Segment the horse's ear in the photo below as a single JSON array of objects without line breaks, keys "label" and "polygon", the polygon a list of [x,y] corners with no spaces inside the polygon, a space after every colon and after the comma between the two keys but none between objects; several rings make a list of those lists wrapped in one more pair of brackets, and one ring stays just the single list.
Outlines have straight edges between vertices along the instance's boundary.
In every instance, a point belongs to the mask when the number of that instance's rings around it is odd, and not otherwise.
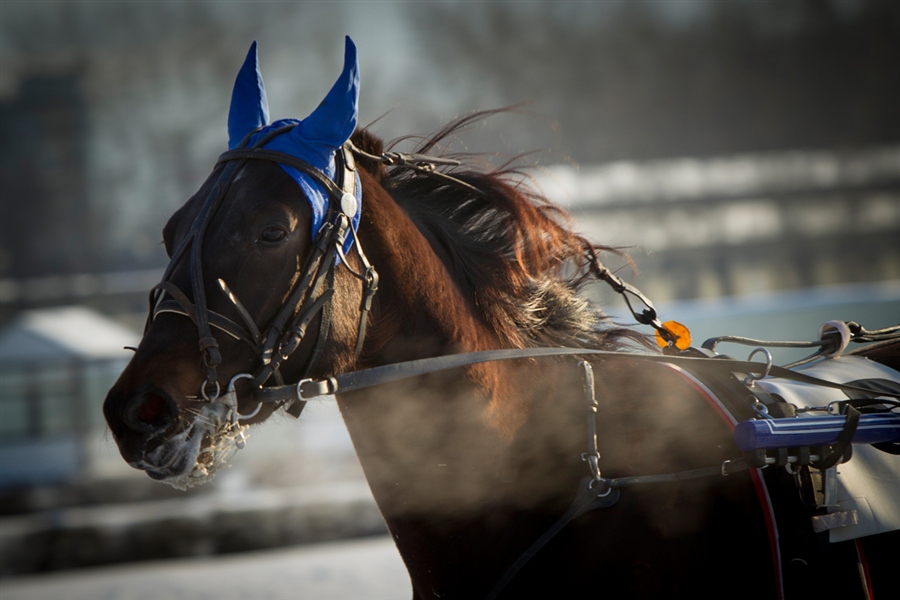
[{"label": "horse's ear", "polygon": [[264,85],[259,66],[256,41],[254,41],[241,68],[235,81],[231,102],[228,120],[229,148],[234,149],[247,134],[268,123],[269,116],[267,98]]},{"label": "horse's ear", "polygon": [[358,118],[359,74],[356,46],[348,35],[346,36],[344,66],[342,73],[328,94],[311,115],[292,131],[291,135],[308,142],[319,142],[335,148],[341,146],[349,139],[356,127]]}]

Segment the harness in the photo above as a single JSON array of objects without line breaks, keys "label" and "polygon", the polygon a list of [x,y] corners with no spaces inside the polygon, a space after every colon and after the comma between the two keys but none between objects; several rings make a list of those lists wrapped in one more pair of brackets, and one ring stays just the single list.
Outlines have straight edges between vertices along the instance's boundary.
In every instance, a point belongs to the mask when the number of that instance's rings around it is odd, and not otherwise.
[{"label": "harness", "polygon": [[[581,368],[586,411],[587,447],[580,459],[588,463],[589,475],[582,479],[569,509],[511,564],[486,598],[495,599],[535,555],[573,520],[589,511],[613,506],[620,498],[622,489],[636,485],[661,484],[707,477],[724,477],[750,468],[752,481],[765,515],[780,592],[784,584],[780,544],[798,546],[810,544],[808,539],[796,540],[778,533],[777,522],[787,522],[798,515],[786,515],[781,503],[770,500],[770,489],[781,489],[776,479],[781,467],[789,466],[796,473],[814,470],[821,473],[821,487],[826,495],[837,477],[836,465],[849,460],[850,443],[870,444],[889,453],[897,453],[897,444],[900,440],[900,415],[884,411],[869,415],[869,426],[861,429],[859,415],[853,415],[854,406],[875,405],[893,407],[900,405],[900,387],[875,389],[862,382],[838,383],[772,364],[770,355],[765,363],[706,356],[699,352],[695,355],[628,355],[638,360],[661,363],[681,372],[734,431],[736,442],[744,454],[715,465],[681,472],[606,478],[601,474],[597,441],[598,404],[595,395],[593,371],[587,358],[622,356],[619,352],[572,348],[530,348],[526,349],[482,351],[429,358],[381,366],[318,380],[305,379],[296,384],[268,388],[258,391],[257,399],[272,402],[305,402],[313,398],[363,389],[422,375],[494,361],[570,357],[577,359]],[[824,433],[818,421],[801,420],[802,431],[793,431],[790,443],[780,438],[776,444],[741,445],[742,428],[781,423],[798,424],[792,419],[775,419],[760,407],[769,407],[773,415],[780,404],[755,382],[774,380],[847,394],[857,400],[843,401],[828,419]],[[798,491],[808,494],[813,483],[798,482]],[[824,526],[825,520],[813,517],[812,527]],[[818,505],[832,501],[823,497]],[[691,373],[702,374],[702,381]]]},{"label": "harness", "polygon": [[[248,148],[249,133],[237,148],[221,154],[217,163],[224,166],[183,242],[173,255],[161,282],[151,290],[148,326],[162,312],[188,316],[198,328],[202,375],[201,397],[227,405],[233,423],[254,416],[265,402],[285,407],[288,413],[298,417],[309,399],[433,373],[492,361],[572,356],[580,360],[587,413],[588,449],[580,456],[588,465],[590,474],[581,481],[572,506],[507,569],[487,598],[496,598],[532,557],[571,521],[588,511],[615,505],[624,487],[727,475],[753,467],[794,465],[828,470],[849,457],[850,443],[893,442],[900,438],[900,416],[888,437],[855,439],[861,421],[857,406],[866,406],[865,401],[847,401],[839,418],[840,438],[836,444],[818,443],[814,454],[806,436],[790,442],[796,450],[789,452],[783,437],[768,446],[758,440],[767,436],[765,418],[772,403],[764,390],[751,389],[752,412],[740,416],[762,418],[744,421],[738,445],[745,454],[717,465],[683,472],[607,479],[600,473],[596,426],[597,409],[593,373],[588,357],[611,356],[622,353],[580,348],[534,348],[464,353],[391,364],[320,379],[311,378],[329,335],[335,270],[340,263],[363,285],[354,355],[358,357],[364,344],[367,320],[379,282],[377,271],[368,261],[350,221],[358,207],[355,194],[357,178],[354,154],[422,174],[483,194],[478,188],[436,170],[436,165],[456,162],[417,154],[386,153],[376,157],[358,150],[348,140],[336,154],[336,182],[320,170],[289,154],[262,148],[268,141],[296,126],[289,125],[272,130]],[[226,283],[219,278],[218,285],[240,317],[242,324],[208,308],[205,294],[202,264],[202,239],[240,168],[250,160],[264,160],[292,167],[312,178],[328,192],[328,211],[300,276],[272,321],[262,330]],[[753,389],[753,382],[771,377],[870,397],[874,391],[870,387],[829,381],[773,365],[769,355],[766,363],[730,359],[712,353],[718,342],[748,342],[740,338],[725,337],[706,341],[704,349],[683,351],[680,336],[669,323],[661,323],[651,301],[634,287],[618,278],[588,249],[590,270],[624,298],[636,321],[656,328],[663,355],[628,355],[638,359],[664,363],[689,372],[698,367],[724,381],[738,373],[747,375],[743,383]],[[256,372],[234,375],[223,395],[216,371],[222,357],[212,327],[250,346],[261,362]],[[315,344],[298,383],[285,383],[280,367],[295,353],[316,316],[321,315]],[[244,378],[252,379],[256,408],[251,414],[239,414],[235,381]],[[170,279],[175,268],[187,254],[193,302]],[[858,342],[891,340],[898,332],[868,332],[854,324]],[[350,235],[365,271],[358,274],[348,265],[344,251]],[[849,340],[821,335],[819,355],[827,355],[836,345],[842,351]],[[900,397],[896,390],[882,390],[881,396]],[[734,406],[726,409],[733,422]],[[834,428],[834,420],[822,426]]]}]

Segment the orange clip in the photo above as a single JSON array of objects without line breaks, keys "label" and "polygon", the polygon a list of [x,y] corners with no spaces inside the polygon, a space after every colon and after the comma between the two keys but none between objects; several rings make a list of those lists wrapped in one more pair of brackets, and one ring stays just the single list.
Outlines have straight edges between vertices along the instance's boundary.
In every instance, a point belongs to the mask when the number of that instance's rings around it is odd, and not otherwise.
[{"label": "orange clip", "polygon": [[[668,321],[662,324],[663,328],[670,334],[674,340],[674,346],[680,350],[685,350],[690,347],[691,341],[691,337],[690,332],[687,327],[675,321]],[[655,335],[657,343],[660,347],[664,348],[669,346],[669,342],[663,337],[659,331],[656,331]]]}]

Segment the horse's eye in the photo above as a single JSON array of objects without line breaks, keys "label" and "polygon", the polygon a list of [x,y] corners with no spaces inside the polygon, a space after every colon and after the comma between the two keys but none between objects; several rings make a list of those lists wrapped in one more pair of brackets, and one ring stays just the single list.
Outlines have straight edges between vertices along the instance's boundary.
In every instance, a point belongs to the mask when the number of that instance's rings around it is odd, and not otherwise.
[{"label": "horse's eye", "polygon": [[271,227],[263,230],[260,235],[258,241],[264,244],[275,244],[282,241],[287,235],[287,231],[281,228]]}]

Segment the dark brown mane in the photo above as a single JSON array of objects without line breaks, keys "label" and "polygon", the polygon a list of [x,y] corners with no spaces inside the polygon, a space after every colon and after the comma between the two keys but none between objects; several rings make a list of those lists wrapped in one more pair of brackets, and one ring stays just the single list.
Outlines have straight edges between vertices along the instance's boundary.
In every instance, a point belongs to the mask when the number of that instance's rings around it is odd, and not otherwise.
[{"label": "dark brown mane", "polygon": [[[476,167],[477,154],[453,154],[461,164],[441,171],[480,190],[482,194],[401,168],[388,171],[379,165],[364,165],[374,169],[383,186],[410,217],[441,258],[465,298],[469,300],[484,324],[492,330],[505,347],[564,346],[617,349],[630,345],[648,346],[646,337],[627,328],[614,326],[601,311],[578,293],[593,280],[591,264],[599,253],[620,251],[591,243],[573,231],[569,215],[528,186],[529,176],[520,168],[510,164],[499,167]],[[431,152],[473,123],[498,111],[489,111],[458,119],[422,142],[414,152]],[[381,142],[364,131],[357,134],[353,142],[373,153],[380,153]]]}]

